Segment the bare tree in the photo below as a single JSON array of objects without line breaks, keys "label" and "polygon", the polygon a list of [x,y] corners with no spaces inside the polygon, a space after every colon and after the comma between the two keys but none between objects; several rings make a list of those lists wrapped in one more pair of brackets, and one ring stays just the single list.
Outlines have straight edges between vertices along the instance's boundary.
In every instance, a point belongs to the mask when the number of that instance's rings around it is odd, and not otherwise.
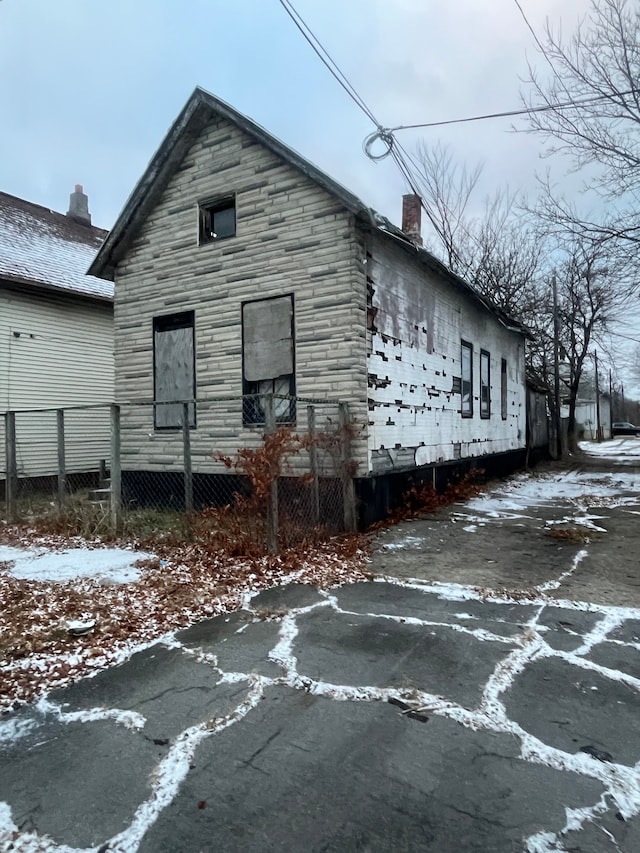
[{"label": "bare tree", "polygon": [[593,241],[572,237],[564,240],[564,259],[558,266],[560,337],[560,343],[563,360],[568,369],[567,382],[570,443],[575,443],[575,414],[579,388],[595,347],[602,348],[607,346],[607,334],[625,311],[633,289],[629,284],[630,277],[635,278],[635,269],[628,264],[623,266],[616,257],[609,254],[607,240]]},{"label": "bare tree", "polygon": [[470,181],[468,172],[455,166],[447,149],[438,149],[438,156],[427,156],[424,147],[421,151],[421,189],[425,196],[445,260],[497,306],[530,328],[532,333],[527,349],[526,365],[528,377],[546,389],[551,412],[557,411],[554,390],[555,352],[554,327],[555,311],[551,283],[554,272],[557,280],[557,313],[561,359],[565,376],[563,399],[568,403],[570,443],[575,445],[575,414],[580,384],[589,368],[594,346],[603,351],[608,346],[607,334],[637,287],[636,267],[629,252],[620,252],[620,243],[596,229],[592,233],[581,227],[572,228],[565,215],[556,216],[550,200],[526,212],[521,203],[507,192],[498,192],[486,202],[482,214],[472,217],[468,213],[475,182]]},{"label": "bare tree", "polygon": [[572,36],[566,39],[548,24],[539,47],[544,62],[541,69],[529,66],[529,90],[524,100],[531,111],[529,115],[530,130],[542,134],[548,144],[546,154],[560,152],[569,156],[574,170],[588,169],[586,186],[608,199],[607,209],[597,217],[580,217],[573,206],[558,198],[546,186],[543,213],[572,231],[590,237],[603,237],[640,247],[640,7],[630,0],[592,0],[590,12],[581,22]]},{"label": "bare tree", "polygon": [[414,161],[423,197],[429,211],[429,219],[444,255],[444,261],[450,269],[462,275],[467,272],[468,262],[461,250],[470,226],[467,209],[483,168],[479,163],[471,169],[455,162],[450,147],[437,143],[432,149],[423,142],[418,145],[416,157]]},{"label": "bare tree", "polygon": [[485,205],[483,215],[475,220],[465,234],[464,253],[467,263],[467,269],[476,288],[507,313],[526,323],[530,320],[539,299],[538,282],[542,272],[544,242],[534,228],[531,217],[525,217],[517,210],[514,197],[499,191]]},{"label": "bare tree", "polygon": [[533,108],[548,107],[545,111],[531,112],[530,117],[531,127],[555,141],[548,152],[560,151],[568,153],[577,169],[593,163],[601,167],[598,183],[608,193],[616,196],[640,187],[640,9],[626,0],[592,0],[591,12],[579,25],[569,41],[547,24],[542,50],[544,58],[552,70],[552,79],[545,81],[538,70],[530,66],[530,83],[533,90],[527,105]]},{"label": "bare tree", "polygon": [[451,269],[469,281],[498,307],[522,321],[532,313],[538,296],[534,282],[540,276],[543,240],[538,230],[534,230],[534,216],[521,212],[517,198],[506,190],[497,190],[491,198],[486,199],[480,213],[474,216],[469,211],[481,172],[479,165],[470,170],[456,163],[448,146],[437,145],[432,150],[422,143],[414,159],[419,185],[433,231],[431,247]]}]

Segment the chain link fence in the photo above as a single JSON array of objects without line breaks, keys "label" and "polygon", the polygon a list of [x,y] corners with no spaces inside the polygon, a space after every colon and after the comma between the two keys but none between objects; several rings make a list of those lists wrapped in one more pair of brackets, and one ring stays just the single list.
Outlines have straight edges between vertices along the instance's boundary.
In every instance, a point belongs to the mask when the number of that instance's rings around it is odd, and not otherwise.
[{"label": "chain link fence", "polygon": [[145,539],[182,538],[201,540],[237,554],[267,550],[272,551],[356,527],[351,444],[355,433],[346,403],[270,395],[190,401],[144,402],[35,411],[6,412],[0,424],[0,446],[5,464],[0,473],[0,512],[10,521],[37,520],[43,528],[81,535],[122,535]]}]

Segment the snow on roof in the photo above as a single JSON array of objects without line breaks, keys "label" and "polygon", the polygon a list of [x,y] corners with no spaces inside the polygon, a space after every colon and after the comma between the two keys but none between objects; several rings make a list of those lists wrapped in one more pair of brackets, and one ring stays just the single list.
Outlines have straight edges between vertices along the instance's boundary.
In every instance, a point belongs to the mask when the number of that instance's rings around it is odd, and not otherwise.
[{"label": "snow on roof", "polygon": [[113,300],[114,290],[113,284],[86,274],[99,248],[109,232],[96,227],[79,223],[62,214],[7,194],[0,192],[0,278],[22,284],[51,288],[100,299]]}]

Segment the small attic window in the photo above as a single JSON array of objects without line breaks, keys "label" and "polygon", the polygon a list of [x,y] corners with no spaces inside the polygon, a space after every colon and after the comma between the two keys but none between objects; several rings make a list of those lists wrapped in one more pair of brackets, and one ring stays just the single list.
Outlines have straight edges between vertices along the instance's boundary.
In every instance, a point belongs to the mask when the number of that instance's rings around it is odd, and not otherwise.
[{"label": "small attic window", "polygon": [[236,209],[235,196],[227,196],[227,197],[201,203],[199,207],[199,243],[204,244],[235,236],[236,232]]}]

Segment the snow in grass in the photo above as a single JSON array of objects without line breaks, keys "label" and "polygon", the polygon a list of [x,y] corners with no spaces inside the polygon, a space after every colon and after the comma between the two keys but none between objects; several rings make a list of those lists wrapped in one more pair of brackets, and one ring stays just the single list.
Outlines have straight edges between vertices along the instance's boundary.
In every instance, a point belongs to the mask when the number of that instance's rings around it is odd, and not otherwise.
[{"label": "snow in grass", "polygon": [[154,555],[120,548],[75,548],[52,552],[43,548],[35,549],[27,549],[0,545],[0,563],[7,563],[9,572],[16,578],[21,579],[54,582],[64,582],[80,578],[93,578],[106,583],[128,583],[138,581],[140,574],[134,563],[150,558]]}]

